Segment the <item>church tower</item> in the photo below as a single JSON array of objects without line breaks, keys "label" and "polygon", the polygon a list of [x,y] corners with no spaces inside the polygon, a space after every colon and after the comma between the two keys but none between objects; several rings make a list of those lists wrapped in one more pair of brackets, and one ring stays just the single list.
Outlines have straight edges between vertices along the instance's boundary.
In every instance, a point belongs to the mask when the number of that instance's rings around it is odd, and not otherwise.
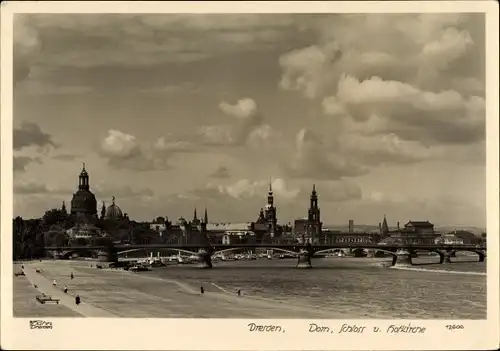
[{"label": "church tower", "polygon": [[67,215],[67,211],[65,203],[65,201],[62,202],[61,212],[65,215]]},{"label": "church tower", "polygon": [[194,211],[193,217],[192,224],[196,226],[200,224],[200,219],[198,219],[197,214],[197,210],[195,206]]},{"label": "church tower", "polygon": [[205,225],[208,224],[208,219],[207,208],[205,208],[204,217],[204,221]]},{"label": "church tower", "polygon": [[274,197],[272,189],[272,184],[270,180],[269,186],[269,190],[267,199],[267,203],[265,207],[265,216],[267,220],[268,224],[268,233],[271,239],[275,236],[277,227],[277,223],[276,208],[274,205]]},{"label": "church tower", "polygon": [[84,162],[81,173],[80,171],[78,188],[77,192],[73,194],[73,197],[71,203],[71,214],[77,218],[80,221],[86,222],[95,220],[97,217],[97,201],[94,194],[90,190],[89,175],[85,167],[85,163]]},{"label": "church tower", "polygon": [[318,206],[318,198],[317,193],[315,188],[315,184],[313,184],[313,188],[310,197],[310,205],[308,213],[308,218],[306,231],[308,235],[309,239],[311,243],[315,243],[319,242],[321,236],[322,230],[322,223],[320,219],[320,210]]},{"label": "church tower", "polygon": [[384,218],[381,227],[381,233],[383,236],[387,236],[389,234],[389,230],[388,225],[386,218],[386,215],[384,215]]}]

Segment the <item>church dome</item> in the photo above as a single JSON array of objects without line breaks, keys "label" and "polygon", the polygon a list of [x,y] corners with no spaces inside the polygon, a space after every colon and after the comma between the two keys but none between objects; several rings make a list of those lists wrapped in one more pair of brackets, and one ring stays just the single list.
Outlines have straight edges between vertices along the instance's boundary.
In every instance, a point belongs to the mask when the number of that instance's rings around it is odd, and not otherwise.
[{"label": "church dome", "polygon": [[75,192],[71,201],[71,212],[79,214],[94,215],[97,213],[97,201],[94,194],[88,190],[84,189],[79,189],[76,193]]},{"label": "church dome", "polygon": [[113,196],[112,200],[112,204],[106,208],[105,217],[107,219],[116,219],[121,218],[123,217],[123,213],[121,209],[118,205],[115,204],[115,199]]}]

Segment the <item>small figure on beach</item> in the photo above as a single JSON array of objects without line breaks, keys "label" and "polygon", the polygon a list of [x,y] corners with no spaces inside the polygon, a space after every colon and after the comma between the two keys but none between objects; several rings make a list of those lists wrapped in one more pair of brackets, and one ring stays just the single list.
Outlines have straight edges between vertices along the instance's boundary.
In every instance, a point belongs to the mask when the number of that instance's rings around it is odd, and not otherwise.
[{"label": "small figure on beach", "polygon": [[24,265],[22,265],[21,268],[24,269]]},{"label": "small figure on beach", "polygon": [[238,289],[237,293],[239,297],[240,295],[241,297],[241,289]]},{"label": "small figure on beach", "polygon": [[34,283],[34,288],[38,288],[39,287],[35,284]]},{"label": "small figure on beach", "polygon": [[78,306],[81,302],[80,296],[78,295],[76,295],[75,300],[76,305]]},{"label": "small figure on beach", "polygon": [[53,284],[52,282],[54,288],[55,287],[56,287],[57,284],[56,280],[53,280]]},{"label": "small figure on beach", "polygon": [[70,279],[74,279],[73,271],[72,273],[71,271],[70,278]]},{"label": "small figure on beach", "polygon": [[64,287],[64,291],[63,289],[64,293],[67,293],[68,289],[66,285]]},{"label": "small figure on beach", "polygon": [[202,285],[200,288],[201,295],[202,294],[204,294],[204,289]]}]

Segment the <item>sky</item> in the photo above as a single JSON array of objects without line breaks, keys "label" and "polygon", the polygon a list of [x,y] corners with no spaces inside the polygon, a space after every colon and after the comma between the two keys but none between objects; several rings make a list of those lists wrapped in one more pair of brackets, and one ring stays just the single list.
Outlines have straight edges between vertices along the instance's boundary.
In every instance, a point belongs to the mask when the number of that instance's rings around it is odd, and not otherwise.
[{"label": "sky", "polygon": [[131,219],[145,221],[164,215],[175,222],[181,216],[190,219],[195,206],[201,215],[207,207],[210,222],[255,221],[266,202],[268,186],[271,181],[278,210],[278,222],[286,223],[307,215],[312,184],[316,184],[324,224],[364,223],[376,225],[386,215],[390,226],[412,220],[428,220],[437,225],[486,227],[485,145],[485,31],[484,14],[260,14],[190,15],[164,14],[144,15],[114,14],[16,14],[14,21],[14,214],[29,218],[42,216],[46,210],[70,203],[84,161],[90,176],[91,189],[98,199],[98,207],[116,197],[116,202]]}]

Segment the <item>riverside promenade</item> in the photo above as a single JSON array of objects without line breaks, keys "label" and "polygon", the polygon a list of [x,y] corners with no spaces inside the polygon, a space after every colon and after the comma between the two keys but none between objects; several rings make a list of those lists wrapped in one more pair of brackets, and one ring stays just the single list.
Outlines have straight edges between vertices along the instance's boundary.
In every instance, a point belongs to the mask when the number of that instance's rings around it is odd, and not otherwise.
[{"label": "riverside promenade", "polygon": [[[100,269],[95,268],[95,262],[75,261],[43,261],[25,264],[25,274],[30,283],[38,285],[38,291],[60,299],[60,303],[84,317],[170,318],[298,318],[341,318],[341,313],[330,310],[322,310],[282,303],[269,299],[245,296],[237,296],[235,292],[222,291],[211,284],[205,285],[206,291],[202,296],[199,290],[192,286],[176,279],[161,278],[141,273],[133,273],[125,271]],[[76,306],[74,299],[77,293],[82,299],[80,306]],[[69,288],[66,295],[62,290],[65,284]],[[52,280],[57,280],[57,288],[52,286]],[[37,268],[42,269],[43,273],[35,273]],[[69,275],[73,272],[75,278],[71,280]]]},{"label": "riverside promenade", "polygon": [[[37,273],[34,264],[25,264],[24,272],[27,280],[29,281],[32,286],[37,286],[38,294],[43,293],[51,296],[55,299],[60,299],[59,304],[64,306],[75,312],[79,315],[87,317],[118,317],[116,315],[84,301],[80,305],[76,306],[75,299],[76,294],[68,294],[63,292],[64,283],[59,282],[55,288],[52,284],[52,281],[45,277],[43,273]],[[46,266],[38,264],[37,267],[42,268]]]}]

